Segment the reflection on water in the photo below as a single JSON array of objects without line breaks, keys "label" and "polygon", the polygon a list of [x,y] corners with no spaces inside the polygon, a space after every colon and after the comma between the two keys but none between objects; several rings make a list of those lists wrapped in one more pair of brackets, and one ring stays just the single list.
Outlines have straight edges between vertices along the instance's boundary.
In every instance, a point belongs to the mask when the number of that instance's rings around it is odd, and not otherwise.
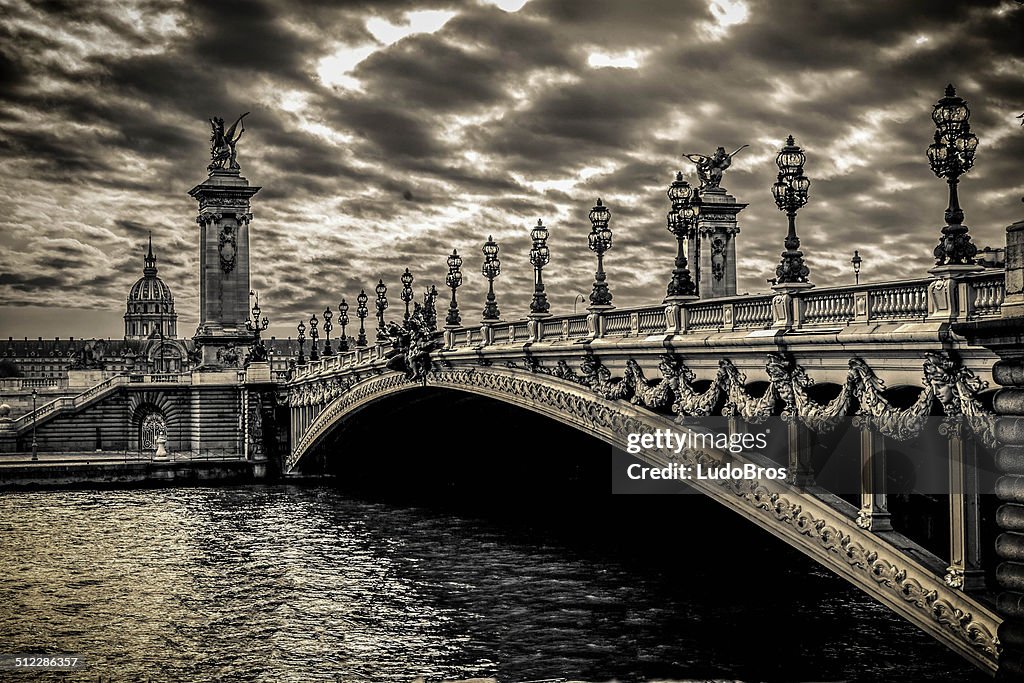
[{"label": "reflection on water", "polygon": [[666,526],[665,549],[610,551],[598,532],[576,542],[468,517],[353,499],[328,488],[242,487],[113,491],[61,491],[0,494],[0,652],[48,650],[79,653],[93,662],[88,670],[59,680],[95,680],[99,673],[117,680],[231,681],[408,681],[415,677],[500,676],[505,682],[564,676],[590,680],[721,677],[797,680],[986,680],[945,649],[795,552],[757,544],[760,532],[751,529],[742,561],[725,571],[673,526]]}]

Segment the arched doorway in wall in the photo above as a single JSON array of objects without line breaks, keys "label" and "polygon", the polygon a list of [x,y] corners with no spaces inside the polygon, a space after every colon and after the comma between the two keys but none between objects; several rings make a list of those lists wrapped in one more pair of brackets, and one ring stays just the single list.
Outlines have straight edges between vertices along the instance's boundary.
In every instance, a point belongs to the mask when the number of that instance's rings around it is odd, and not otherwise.
[{"label": "arched doorway in wall", "polygon": [[139,410],[140,418],[138,422],[138,432],[137,436],[138,450],[142,452],[155,452],[157,448],[157,441],[160,436],[166,436],[167,430],[166,421],[162,412],[154,408]]}]

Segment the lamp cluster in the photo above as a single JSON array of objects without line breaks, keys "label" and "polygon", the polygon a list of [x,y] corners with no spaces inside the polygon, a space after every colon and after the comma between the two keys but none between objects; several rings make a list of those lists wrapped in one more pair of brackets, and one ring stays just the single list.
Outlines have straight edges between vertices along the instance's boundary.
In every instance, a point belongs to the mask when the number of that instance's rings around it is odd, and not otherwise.
[{"label": "lamp cluster", "polygon": [[[950,200],[941,239],[934,251],[937,265],[972,268],[976,250],[969,237],[957,196],[958,179],[973,167],[978,138],[969,129],[970,110],[951,84],[933,109],[932,118],[936,126],[934,141],[926,151],[932,171],[949,184]],[[783,251],[772,284],[778,290],[812,287],[796,227],[796,214],[809,200],[810,179],[803,173],[807,155],[790,134],[774,159],[779,170],[771,191],[778,209],[787,215],[788,225]],[[701,191],[691,186],[679,171],[666,192],[672,206],[666,217],[667,228],[678,244],[671,277],[666,289],[666,303],[698,298],[698,288],[686,254],[699,253],[699,242],[702,204]],[[588,215],[591,226],[587,245],[596,256],[596,271],[589,300],[592,313],[613,308],[603,257],[613,244],[610,210],[599,197]],[[536,320],[551,316],[543,279],[543,268],[550,263],[549,230],[540,219],[530,231],[531,248],[528,256],[534,269],[534,285],[529,317]],[[501,272],[498,243],[490,235],[482,247],[483,259],[481,273],[488,283],[482,321],[485,326],[501,320],[493,283]],[[452,291],[445,322],[446,329],[457,329],[463,324],[456,293],[463,284],[463,259],[455,248],[447,258],[446,286]],[[376,344],[388,342],[384,316],[388,306],[387,287],[381,277],[375,287],[377,324]],[[365,327],[368,299],[365,289],[356,297],[359,329],[355,344],[358,349],[367,346]],[[408,267],[400,277],[405,321],[410,320],[414,278]],[[349,307],[344,298],[338,306],[338,322],[342,329],[337,351],[350,351],[346,331]],[[323,311],[324,356],[333,356],[330,339],[333,313],[329,307]],[[310,360],[317,360],[318,319],[315,314],[309,319]],[[253,308],[253,322],[246,325],[257,337],[267,326],[266,317],[260,322],[258,299]],[[438,290],[431,285],[424,294],[425,309],[432,317]],[[305,323],[298,323],[299,363],[304,363]],[[856,249],[850,262],[858,285],[863,261]]]},{"label": "lamp cluster", "polygon": [[692,278],[688,265],[685,249],[685,240],[695,238],[695,227],[700,205],[699,196],[683,177],[682,173],[678,172],[667,193],[671,203],[671,209],[667,216],[667,228],[677,239],[677,250],[672,277],[667,288],[667,300],[678,300],[697,296],[696,285]]},{"label": "lamp cluster", "polygon": [[946,87],[945,95],[933,106],[932,119],[936,126],[933,144],[927,148],[927,155],[932,170],[936,176],[946,179],[949,189],[949,204],[945,213],[946,226],[942,230],[942,236],[934,251],[936,266],[971,266],[978,250],[970,239],[967,226],[962,225],[964,214],[958,202],[957,188],[960,176],[973,168],[978,139],[970,130],[970,111],[965,101],[955,93],[955,87],[951,84]]},{"label": "lamp cluster", "polygon": [[778,208],[786,213],[788,220],[788,231],[784,243],[785,250],[782,254],[782,260],[776,269],[777,285],[790,284],[802,284],[808,282],[809,270],[804,262],[795,223],[796,212],[807,203],[810,180],[802,173],[806,157],[802,149],[796,143],[791,134],[775,159],[779,170],[777,181],[772,187],[772,193]]}]

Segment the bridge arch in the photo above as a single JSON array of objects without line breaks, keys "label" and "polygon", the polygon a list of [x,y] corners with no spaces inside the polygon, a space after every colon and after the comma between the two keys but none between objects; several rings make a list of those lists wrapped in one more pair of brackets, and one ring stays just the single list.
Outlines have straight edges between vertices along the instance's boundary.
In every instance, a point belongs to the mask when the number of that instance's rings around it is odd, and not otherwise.
[{"label": "bridge arch", "polygon": [[[942,567],[921,556],[909,557],[900,547],[906,538],[867,532],[856,524],[857,508],[809,489],[798,489],[783,481],[753,480],[689,480],[692,487],[814,559],[983,668],[994,670],[997,649],[995,613],[960,592],[948,590],[941,577]],[[627,401],[603,398],[581,383],[549,373],[533,372],[508,363],[505,367],[486,365],[437,367],[416,382],[402,374],[377,368],[309,384],[303,390],[313,394],[293,402],[293,434],[299,434],[284,468],[294,472],[304,457],[342,421],[383,399],[426,386],[480,395],[523,408],[579,430],[623,450],[631,433],[645,433],[660,429],[686,430],[672,418]],[[646,450],[636,456],[654,466],[666,466],[673,462],[694,468],[699,464],[706,469],[729,464],[775,465],[755,454],[732,454],[711,450],[674,452]]]}]

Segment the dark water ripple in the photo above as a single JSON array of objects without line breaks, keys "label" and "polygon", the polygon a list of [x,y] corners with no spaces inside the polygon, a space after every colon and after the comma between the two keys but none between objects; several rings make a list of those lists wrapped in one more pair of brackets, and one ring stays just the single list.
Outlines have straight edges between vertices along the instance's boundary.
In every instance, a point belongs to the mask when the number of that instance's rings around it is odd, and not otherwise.
[{"label": "dark water ripple", "polygon": [[985,680],[954,656],[853,589],[806,561],[767,577],[754,556],[746,578],[722,577],[712,565],[688,557],[685,543],[654,561],[633,562],[603,559],[599,548],[590,551],[515,534],[481,520],[349,499],[329,489],[283,487],[6,493],[0,496],[0,652],[75,652],[91,660],[87,672],[35,676],[33,680],[96,680],[97,674],[117,680],[190,681],[409,681],[416,677],[500,676],[509,681],[562,676],[594,680],[717,677],[788,680]]}]

